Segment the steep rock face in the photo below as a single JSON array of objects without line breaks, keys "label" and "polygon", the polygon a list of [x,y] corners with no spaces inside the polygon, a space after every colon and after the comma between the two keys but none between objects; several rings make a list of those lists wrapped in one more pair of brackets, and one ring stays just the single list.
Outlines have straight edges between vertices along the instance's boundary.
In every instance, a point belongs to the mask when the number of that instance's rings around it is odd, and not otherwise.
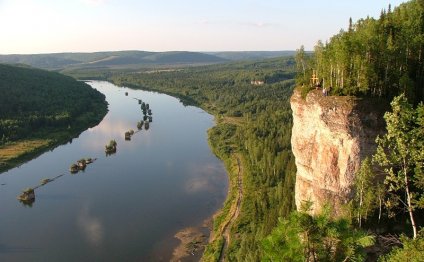
[{"label": "steep rock face", "polygon": [[291,99],[291,106],[293,113],[292,150],[296,160],[297,171],[295,191],[295,200],[298,211],[304,201],[313,201],[311,213],[318,213],[326,202],[334,208],[335,215],[339,214],[341,205],[348,202],[353,194],[352,189],[355,173],[359,169],[361,160],[374,152],[376,146],[374,140],[384,129],[383,114],[385,107],[369,99],[361,99],[353,97],[339,97],[333,96],[323,97],[319,91],[310,91],[305,100],[296,89]]}]

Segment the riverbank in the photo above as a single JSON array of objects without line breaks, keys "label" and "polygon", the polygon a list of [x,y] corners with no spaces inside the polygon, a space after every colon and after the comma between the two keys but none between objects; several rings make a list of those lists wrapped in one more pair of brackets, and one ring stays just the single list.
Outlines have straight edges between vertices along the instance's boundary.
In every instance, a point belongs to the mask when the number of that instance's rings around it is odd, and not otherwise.
[{"label": "riverbank", "polygon": [[231,183],[230,189],[228,193],[228,197],[222,209],[218,211],[214,217],[214,227],[208,244],[203,255],[203,261],[224,261],[225,255],[231,240],[231,230],[240,213],[243,194],[243,188],[242,179],[243,175],[242,170],[242,166],[238,155],[232,155],[230,160],[231,166],[229,175]]},{"label": "riverbank", "polygon": [[201,258],[208,242],[208,239],[210,235],[212,223],[211,219],[206,219],[201,226],[195,227],[191,227],[185,228],[175,234],[174,236],[179,242],[178,246],[175,247],[172,254],[171,262],[187,261],[199,261]]},{"label": "riverbank", "polygon": [[[120,86],[130,86],[134,88],[153,90],[157,92],[169,94],[176,97],[185,97],[184,101],[194,100],[196,106],[215,116],[217,125],[209,130],[209,144],[216,155],[224,162],[230,182],[230,192],[219,215],[214,217],[213,238],[208,245],[202,260],[207,261],[218,261],[223,245],[228,242],[225,253],[227,260],[251,260],[258,261],[262,258],[261,242],[277,224],[279,217],[284,217],[294,209],[294,185],[296,170],[290,144],[292,121],[292,114],[289,103],[293,88],[294,76],[292,69],[293,61],[288,57],[274,60],[255,62],[245,62],[196,68],[187,68],[178,72],[166,72],[147,74],[127,73],[112,75],[109,80]],[[243,179],[243,197],[239,205],[240,209],[236,218],[232,219],[227,231],[230,241],[225,240],[222,228],[231,217],[230,211],[237,201],[237,195],[231,192],[237,192],[237,168],[232,172],[232,167],[237,167],[236,154],[240,155],[242,160]],[[254,79],[261,73],[265,79],[270,78],[269,82],[261,86],[252,86],[249,79]]]},{"label": "riverbank", "polygon": [[[236,126],[243,125],[243,118],[239,117],[223,117],[209,104],[201,104],[192,98],[184,95],[173,92],[164,92],[161,90],[128,84],[126,87],[148,91],[158,92],[178,98],[185,105],[189,105],[198,107],[213,115],[215,119],[215,125],[208,130],[208,143],[213,153],[223,162],[228,175],[229,185],[227,196],[222,208],[216,211],[214,215],[206,219],[202,226],[185,228],[177,232],[174,236],[179,242],[174,248],[171,261],[218,261],[222,254],[228,246],[230,235],[231,226],[237,218],[241,208],[242,176],[242,161],[240,161],[241,155],[235,152],[237,145],[233,137]],[[231,129],[231,136],[224,138],[220,136],[221,130]],[[110,81],[115,84],[119,85],[113,81]],[[226,149],[231,148],[231,150]]]},{"label": "riverbank", "polygon": [[[184,248],[196,251],[181,260],[198,259],[202,256],[202,248],[207,241],[209,233],[194,232],[195,241],[189,240],[194,236],[190,231],[184,230],[186,234],[178,234],[179,239],[174,237],[178,231],[187,227],[202,225],[204,219],[211,216],[224,202],[228,188],[227,175],[221,161],[211,153],[207,140],[206,131],[214,125],[212,116],[195,107],[184,107],[177,99],[156,93],[117,87],[109,83],[93,81],[91,85],[105,95],[110,105],[108,114],[99,125],[85,132],[69,143],[1,176],[2,212],[9,223],[3,225],[9,229],[1,236],[2,242],[10,246],[19,245],[25,238],[30,249],[35,245],[40,251],[32,253],[16,252],[3,255],[11,260],[21,260],[29,256],[37,260],[56,260],[59,255],[74,260],[88,259],[95,260],[115,260],[170,261],[175,248],[182,239]],[[60,173],[65,174],[61,180],[41,188],[36,193],[37,198],[31,209],[31,216],[21,216],[21,212],[29,212],[16,201],[16,196],[21,190]],[[128,141],[124,138],[124,131],[134,128],[142,115],[138,102],[134,97],[149,103],[154,113],[154,120],[148,130],[142,129]],[[99,159],[85,171],[74,175],[68,173],[68,165],[83,157],[90,157]],[[118,148],[116,155],[104,156],[104,144],[112,138],[117,140]],[[52,238],[43,238],[42,234],[45,223],[50,225]],[[29,220],[33,225],[32,233],[26,236],[24,226]],[[73,236],[65,242],[60,241],[63,231]],[[66,205],[66,210],[56,211]],[[52,212],[57,215],[48,216]],[[45,213],[46,208],[51,212]]]},{"label": "riverbank", "polygon": [[[223,141],[218,137],[214,137],[214,130],[219,125],[218,129],[228,125],[232,126],[241,122],[241,118],[224,118],[220,116],[208,106],[198,104],[195,100],[190,97],[171,92],[162,92],[159,90],[148,88],[141,88],[135,85],[125,85],[126,88],[139,89],[146,91],[152,91],[178,98],[182,104],[194,106],[198,107],[213,115],[215,120],[215,125],[208,130],[208,144],[213,153],[223,162],[228,174],[228,170],[233,170],[231,175],[228,175],[230,181],[227,197],[224,203],[224,208],[217,210],[213,216],[209,217],[200,225],[183,228],[174,234],[173,237],[176,241],[169,241],[161,245],[161,251],[154,250],[151,257],[163,261],[209,261],[205,257],[205,249],[212,245],[217,247],[219,257],[222,250],[223,244],[229,242],[221,241],[223,233],[226,229],[229,236],[230,224],[238,217],[234,215],[234,211],[239,210],[241,202],[237,202],[238,196],[238,183],[241,173],[241,162],[233,155],[227,156],[221,152],[219,143]],[[170,247],[172,253],[169,257],[161,252],[169,250]],[[235,204],[238,206],[236,209]]]},{"label": "riverbank", "polygon": [[85,83],[68,76],[57,73],[29,67],[0,64],[0,122],[0,173],[10,169],[38,156],[43,153],[69,141],[76,137],[85,130],[98,124],[108,112],[105,96]]},{"label": "riverbank", "polygon": [[217,137],[214,136],[213,131],[219,124],[209,129],[208,136],[208,141],[211,148],[215,155],[223,162],[228,174],[229,182],[227,197],[221,209],[217,210],[215,214],[211,217],[207,218],[201,227],[192,227],[186,228],[178,232],[175,236],[180,242],[173,252],[173,259],[170,261],[218,261],[223,255],[230,242],[230,234],[231,228],[238,216],[240,211],[242,196],[242,165],[240,159],[240,155],[234,154],[224,154],[218,150],[219,146],[216,142]]},{"label": "riverbank", "polygon": [[87,129],[95,126],[100,123],[108,111],[106,101],[103,106],[98,108],[92,112],[89,112],[77,118],[80,120],[73,128],[44,130],[33,134],[29,137],[16,141],[10,142],[4,145],[0,146],[0,174],[25,163],[60,145],[68,143],[78,136]]}]

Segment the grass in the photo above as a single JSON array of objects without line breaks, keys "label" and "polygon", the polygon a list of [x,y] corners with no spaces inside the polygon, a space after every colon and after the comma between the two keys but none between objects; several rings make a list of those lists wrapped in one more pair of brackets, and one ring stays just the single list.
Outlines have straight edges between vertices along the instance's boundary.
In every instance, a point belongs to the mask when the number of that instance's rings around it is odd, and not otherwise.
[{"label": "grass", "polygon": [[7,143],[7,144],[0,146],[0,173],[4,172],[32,159],[40,155],[48,150],[52,149],[59,145],[67,143],[72,139],[76,137],[88,128],[97,125],[107,113],[106,103],[104,106],[99,106],[91,112],[87,112],[75,119],[74,127],[70,129],[61,127],[42,129],[32,133],[31,137]]},{"label": "grass", "polygon": [[44,147],[48,145],[52,141],[49,139],[38,139],[36,140],[25,140],[13,143],[0,147],[0,163],[6,162],[23,155],[31,152],[41,147]]},{"label": "grass", "polygon": [[206,262],[214,262],[219,260],[221,252],[222,247],[224,243],[224,239],[222,236],[218,236],[220,237],[214,240],[214,241],[209,243],[206,247],[201,261]]},{"label": "grass", "polygon": [[46,149],[50,147],[54,140],[48,139],[32,139],[30,140],[24,140],[7,144],[0,147],[0,172],[7,170],[33,157]]}]

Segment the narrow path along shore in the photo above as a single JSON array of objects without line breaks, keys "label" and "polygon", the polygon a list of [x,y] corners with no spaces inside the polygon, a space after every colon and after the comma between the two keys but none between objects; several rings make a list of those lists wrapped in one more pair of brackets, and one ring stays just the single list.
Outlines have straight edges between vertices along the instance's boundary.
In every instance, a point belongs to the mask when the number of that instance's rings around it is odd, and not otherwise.
[{"label": "narrow path along shore", "polygon": [[227,249],[230,243],[230,232],[235,220],[238,218],[240,211],[241,204],[243,196],[242,181],[242,167],[240,157],[241,156],[235,155],[237,162],[238,167],[237,184],[238,191],[236,205],[234,209],[232,209],[232,213],[230,214],[230,218],[224,226],[223,229],[223,233],[224,241],[220,254],[219,261],[225,261],[226,256],[225,255]]}]

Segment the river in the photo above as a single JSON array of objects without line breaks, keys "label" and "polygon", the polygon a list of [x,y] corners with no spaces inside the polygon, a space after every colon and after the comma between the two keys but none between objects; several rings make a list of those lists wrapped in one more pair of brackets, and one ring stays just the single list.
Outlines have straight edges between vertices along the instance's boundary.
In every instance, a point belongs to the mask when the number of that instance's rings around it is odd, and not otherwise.
[{"label": "river", "polygon": [[[20,166],[0,175],[0,261],[167,261],[178,242],[173,236],[181,229],[191,226],[199,226],[222,206],[228,189],[228,180],[223,164],[212,154],[207,142],[207,129],[213,126],[213,117],[199,108],[184,105],[175,98],[162,94],[118,87],[108,82],[90,81],[90,85],[104,94],[109,104],[109,111],[100,124],[87,130],[67,144],[58,147]],[[148,130],[143,129],[132,136],[131,141],[125,141],[124,133],[130,129],[137,130],[137,122],[143,118],[138,100],[133,98],[138,98],[149,104],[153,114],[153,120]],[[55,177],[64,174],[57,179],[35,190],[35,202],[30,205],[21,204],[16,198],[23,189],[39,185],[42,179]],[[70,165],[80,159],[89,157],[98,159],[84,170],[72,175],[68,170]],[[117,153],[105,156],[104,147],[112,139],[117,140]]]}]

